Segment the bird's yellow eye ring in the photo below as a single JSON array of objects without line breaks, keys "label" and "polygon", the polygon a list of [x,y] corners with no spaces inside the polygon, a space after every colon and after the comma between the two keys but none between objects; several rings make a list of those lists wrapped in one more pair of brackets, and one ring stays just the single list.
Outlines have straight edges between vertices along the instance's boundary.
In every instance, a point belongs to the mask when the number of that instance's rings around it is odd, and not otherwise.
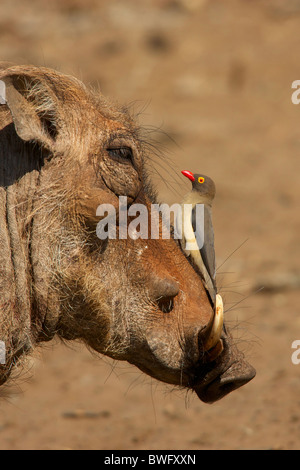
[{"label": "bird's yellow eye ring", "polygon": [[205,179],[204,177],[199,177],[198,180],[199,183],[204,183]]}]

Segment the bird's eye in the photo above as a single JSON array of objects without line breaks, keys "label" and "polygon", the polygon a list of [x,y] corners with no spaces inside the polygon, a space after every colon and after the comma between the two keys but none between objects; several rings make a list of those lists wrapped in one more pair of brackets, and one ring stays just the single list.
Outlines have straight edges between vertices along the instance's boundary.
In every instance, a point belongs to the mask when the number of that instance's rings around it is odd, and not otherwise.
[{"label": "bird's eye", "polygon": [[204,183],[205,179],[204,177],[199,177],[198,180],[199,183]]},{"label": "bird's eye", "polygon": [[132,149],[129,147],[122,147],[118,148],[108,148],[107,151],[110,156],[111,157],[120,162],[129,162],[129,163],[133,161],[133,156]]}]

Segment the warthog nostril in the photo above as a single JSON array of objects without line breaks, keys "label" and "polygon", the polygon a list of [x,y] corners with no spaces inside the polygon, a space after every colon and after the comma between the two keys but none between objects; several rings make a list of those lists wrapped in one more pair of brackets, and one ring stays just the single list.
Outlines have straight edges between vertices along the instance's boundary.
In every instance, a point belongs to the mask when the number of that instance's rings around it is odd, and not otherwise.
[{"label": "warthog nostril", "polygon": [[157,277],[152,280],[149,293],[151,298],[151,300],[155,301],[162,312],[167,313],[173,309],[174,305],[174,298],[178,295],[179,291],[179,287],[178,283],[170,279],[162,279]]}]

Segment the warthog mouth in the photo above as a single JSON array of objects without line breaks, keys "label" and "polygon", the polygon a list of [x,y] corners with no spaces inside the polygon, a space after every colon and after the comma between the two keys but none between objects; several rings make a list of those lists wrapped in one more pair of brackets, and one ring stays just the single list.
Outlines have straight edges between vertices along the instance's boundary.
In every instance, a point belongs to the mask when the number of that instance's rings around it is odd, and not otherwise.
[{"label": "warthog mouth", "polygon": [[[244,363],[236,362],[230,365],[227,370],[207,383],[201,383],[194,385],[193,389],[201,400],[206,403],[212,403],[222,398],[231,392],[244,385],[254,378],[256,373],[253,367],[244,361],[242,362]],[[212,375],[215,375],[214,370]]]},{"label": "warthog mouth", "polygon": [[231,392],[244,385],[254,378],[256,374],[256,372],[254,368],[244,360],[242,353],[235,351],[234,355],[226,340],[225,343],[225,351],[214,361],[209,365],[205,372],[203,371],[203,367],[201,367],[201,372],[193,384],[192,388],[203,402],[208,403],[212,403],[222,398]]}]

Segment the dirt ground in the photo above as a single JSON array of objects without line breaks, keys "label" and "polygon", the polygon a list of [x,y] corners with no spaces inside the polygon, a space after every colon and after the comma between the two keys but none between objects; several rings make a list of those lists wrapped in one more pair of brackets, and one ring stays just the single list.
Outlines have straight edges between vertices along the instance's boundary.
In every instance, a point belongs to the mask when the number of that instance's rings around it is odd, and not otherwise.
[{"label": "dirt ground", "polygon": [[205,405],[193,394],[180,391],[151,379],[129,365],[94,356],[79,344],[63,345],[55,342],[40,349],[30,361],[30,370],[15,383],[14,394],[0,404],[0,449],[300,449],[300,366],[292,363],[292,342],[300,338],[299,293],[300,281],[299,253],[300,145],[300,107],[291,102],[292,82],[300,78],[300,1],[166,0],[2,0],[0,4],[0,59],[49,66],[77,76],[119,102],[130,104],[165,154],[164,162],[154,158],[149,169],[163,202],[179,202],[182,195],[189,190],[189,183],[179,172],[185,169],[210,175],[216,181],[217,195],[214,206],[214,218],[219,287],[226,303],[226,318],[240,347],[257,371],[257,376],[252,382],[213,405]]}]

